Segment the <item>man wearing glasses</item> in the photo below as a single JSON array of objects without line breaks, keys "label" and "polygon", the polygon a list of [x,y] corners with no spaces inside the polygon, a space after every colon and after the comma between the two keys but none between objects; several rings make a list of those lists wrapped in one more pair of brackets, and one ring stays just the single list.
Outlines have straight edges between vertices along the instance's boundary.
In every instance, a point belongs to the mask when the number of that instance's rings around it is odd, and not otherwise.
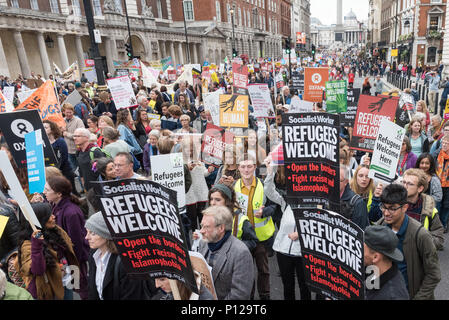
[{"label": "man wearing glasses", "polygon": [[405,171],[402,182],[407,191],[408,208],[406,214],[418,221],[431,233],[435,246],[437,250],[442,250],[444,241],[444,228],[441,222],[439,213],[435,207],[435,203],[433,197],[423,193],[427,189],[429,184],[425,173],[420,169],[413,168]]},{"label": "man wearing glasses", "polygon": [[434,291],[441,278],[438,255],[431,234],[417,221],[409,217],[406,213],[409,207],[408,200],[408,193],[406,188],[399,184],[389,184],[383,191],[380,198],[383,217],[379,220],[377,224],[386,225],[391,228],[398,238],[399,242],[397,247],[403,254],[404,260],[397,265],[403,276],[411,299],[428,300],[435,299],[434,295]]}]

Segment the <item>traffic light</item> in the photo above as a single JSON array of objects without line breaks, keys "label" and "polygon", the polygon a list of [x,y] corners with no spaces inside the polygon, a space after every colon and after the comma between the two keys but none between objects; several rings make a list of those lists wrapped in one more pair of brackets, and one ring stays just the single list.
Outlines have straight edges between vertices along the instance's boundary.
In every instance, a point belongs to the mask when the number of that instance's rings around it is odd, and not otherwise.
[{"label": "traffic light", "polygon": [[285,49],[287,54],[290,54],[291,50],[291,42],[290,38],[286,38],[285,41]]},{"label": "traffic light", "polygon": [[131,45],[128,43],[125,44],[125,45],[127,57],[128,57],[128,60],[132,60],[133,59],[133,55]]},{"label": "traffic light", "polygon": [[315,46],[313,43],[311,46],[311,50],[313,58],[314,61],[315,59]]},{"label": "traffic light", "polygon": [[232,54],[233,58],[237,57],[238,55],[238,53],[236,49],[234,47],[233,49],[233,53]]}]

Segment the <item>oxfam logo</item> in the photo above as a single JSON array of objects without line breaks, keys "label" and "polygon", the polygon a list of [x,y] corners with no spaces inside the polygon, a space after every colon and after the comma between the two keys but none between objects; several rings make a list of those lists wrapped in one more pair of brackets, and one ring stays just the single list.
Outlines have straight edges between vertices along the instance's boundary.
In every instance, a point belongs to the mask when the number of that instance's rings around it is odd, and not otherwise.
[{"label": "oxfam logo", "polygon": [[318,73],[316,73],[312,75],[312,82],[315,84],[319,84],[321,82],[322,78],[320,74]]}]

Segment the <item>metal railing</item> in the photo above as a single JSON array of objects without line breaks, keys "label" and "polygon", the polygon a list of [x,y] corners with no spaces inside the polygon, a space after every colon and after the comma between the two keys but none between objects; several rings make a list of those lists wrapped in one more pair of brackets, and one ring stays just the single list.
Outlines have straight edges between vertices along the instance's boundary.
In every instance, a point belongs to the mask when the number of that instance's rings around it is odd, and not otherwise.
[{"label": "metal railing", "polygon": [[[403,91],[404,89],[411,88],[412,83],[416,83],[416,88],[418,95],[419,100],[424,100],[429,107],[429,100],[428,95],[429,91],[429,87],[427,84],[423,84],[409,78],[405,76],[405,77],[400,74],[392,72],[386,73],[387,82]],[[440,108],[439,101],[439,93],[437,91],[435,101],[435,106],[432,107],[434,114],[438,113],[443,117],[444,108]]]}]

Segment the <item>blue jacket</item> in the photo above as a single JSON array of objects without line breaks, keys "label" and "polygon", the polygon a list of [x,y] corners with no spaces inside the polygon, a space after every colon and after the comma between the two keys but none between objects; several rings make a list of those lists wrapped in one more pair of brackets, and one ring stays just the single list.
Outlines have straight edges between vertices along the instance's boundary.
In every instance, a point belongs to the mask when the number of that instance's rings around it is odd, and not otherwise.
[{"label": "blue jacket", "polygon": [[120,139],[125,141],[126,142],[127,142],[131,149],[131,152],[135,155],[139,154],[143,152],[141,147],[140,146],[131,130],[121,123],[117,128],[117,129],[120,133]]}]

